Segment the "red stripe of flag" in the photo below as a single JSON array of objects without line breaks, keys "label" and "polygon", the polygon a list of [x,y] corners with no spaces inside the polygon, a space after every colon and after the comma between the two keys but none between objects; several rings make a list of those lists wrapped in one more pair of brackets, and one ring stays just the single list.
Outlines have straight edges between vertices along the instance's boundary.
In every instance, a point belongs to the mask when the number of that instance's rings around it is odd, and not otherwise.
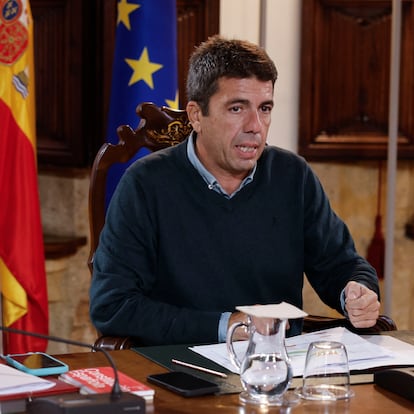
[{"label": "red stripe of flag", "polygon": [[[28,300],[28,310],[26,314],[11,325],[11,327],[48,334],[48,306],[43,241],[40,212],[35,153],[32,143],[19,127],[12,115],[10,108],[0,99],[0,176],[1,188],[0,227],[1,231],[0,242],[0,256],[10,271],[26,292]],[[5,339],[5,353],[18,353],[30,351],[44,351],[47,344],[45,340],[13,334],[8,334]]]}]

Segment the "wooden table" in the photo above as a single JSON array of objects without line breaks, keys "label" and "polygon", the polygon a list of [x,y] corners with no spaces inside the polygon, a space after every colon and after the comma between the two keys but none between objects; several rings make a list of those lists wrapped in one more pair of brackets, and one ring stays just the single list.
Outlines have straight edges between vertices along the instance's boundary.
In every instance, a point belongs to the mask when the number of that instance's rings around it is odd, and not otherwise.
[{"label": "wooden table", "polygon": [[[185,398],[151,384],[148,384],[155,389],[154,405],[147,405],[146,413],[163,414],[176,414],[180,413],[197,414],[231,413],[236,414],[286,413],[298,414],[303,413],[338,414],[357,413],[364,414],[377,414],[382,413],[401,414],[414,412],[414,403],[378,387],[372,384],[354,385],[355,397],[349,400],[332,403],[321,403],[302,401],[295,407],[286,409],[277,408],[263,409],[256,407],[239,405],[238,394]],[[111,353],[119,370],[143,382],[147,382],[146,377],[150,374],[165,372],[165,369],[131,350],[113,351]],[[102,353],[85,352],[81,353],[59,355],[58,358],[66,362],[71,369],[108,365],[107,361]]]}]

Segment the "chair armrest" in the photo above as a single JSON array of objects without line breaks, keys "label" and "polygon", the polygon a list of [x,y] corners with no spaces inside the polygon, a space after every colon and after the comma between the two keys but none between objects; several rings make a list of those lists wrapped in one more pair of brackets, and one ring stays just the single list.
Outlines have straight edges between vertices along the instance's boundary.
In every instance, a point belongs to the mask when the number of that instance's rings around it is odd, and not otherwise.
[{"label": "chair armrest", "polygon": [[104,349],[108,351],[117,350],[121,350],[130,349],[134,344],[130,337],[121,337],[105,336],[101,336],[94,342],[94,348],[100,349]]},{"label": "chair armrest", "polygon": [[[304,318],[303,332],[306,333],[336,327],[344,327],[351,331],[361,335],[366,334],[377,334],[384,331],[393,331],[398,329],[394,321],[389,317],[385,315],[380,315],[375,325],[369,328],[356,328],[345,318],[338,318],[313,315],[309,315]],[[94,347],[110,351],[113,350],[120,350],[129,349],[134,346],[135,342],[129,337],[100,336],[94,343]]]},{"label": "chair armrest", "polygon": [[327,317],[315,315],[309,315],[304,318],[303,332],[305,333],[320,330],[336,327],[345,327],[349,330],[353,332],[361,335],[368,334],[377,334],[383,331],[393,331],[398,329],[394,321],[389,317],[385,315],[381,315],[379,316],[375,325],[369,328],[356,328],[351,324],[349,320],[345,318],[341,318]]}]

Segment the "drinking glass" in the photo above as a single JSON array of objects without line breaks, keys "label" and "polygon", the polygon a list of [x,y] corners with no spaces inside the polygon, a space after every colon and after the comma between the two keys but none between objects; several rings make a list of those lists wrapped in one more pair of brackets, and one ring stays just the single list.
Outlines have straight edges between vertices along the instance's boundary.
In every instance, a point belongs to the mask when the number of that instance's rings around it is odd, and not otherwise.
[{"label": "drinking glass", "polygon": [[298,394],[303,398],[308,400],[329,401],[333,401],[351,398],[354,394],[350,387],[350,376],[347,351],[345,345],[339,342],[331,341],[318,341],[310,344],[308,348],[304,370],[302,387],[297,390]]}]

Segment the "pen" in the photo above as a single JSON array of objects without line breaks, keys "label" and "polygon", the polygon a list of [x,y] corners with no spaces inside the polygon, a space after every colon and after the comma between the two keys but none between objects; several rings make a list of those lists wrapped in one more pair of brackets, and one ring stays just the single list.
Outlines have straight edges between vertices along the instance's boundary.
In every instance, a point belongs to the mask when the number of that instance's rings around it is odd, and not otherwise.
[{"label": "pen", "polygon": [[227,378],[227,375],[224,373],[213,370],[199,366],[195,365],[185,362],[174,359],[171,360],[171,361],[176,364],[191,368],[197,370],[219,376],[223,378]]}]

